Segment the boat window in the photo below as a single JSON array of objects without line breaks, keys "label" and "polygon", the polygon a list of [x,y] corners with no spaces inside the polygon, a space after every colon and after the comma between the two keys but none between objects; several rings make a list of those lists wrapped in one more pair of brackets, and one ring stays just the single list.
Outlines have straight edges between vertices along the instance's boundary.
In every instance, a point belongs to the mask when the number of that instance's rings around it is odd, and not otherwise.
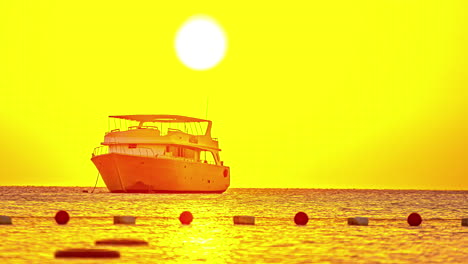
[{"label": "boat window", "polygon": [[216,161],[212,152],[210,151],[201,151],[200,154],[200,161],[205,163],[212,164],[216,164]]},{"label": "boat window", "polygon": [[178,146],[166,146],[166,155],[169,156],[177,157],[181,157],[189,159],[195,159],[196,155],[197,152],[195,150]]},{"label": "boat window", "polygon": [[178,157],[184,157],[184,149],[180,147],[178,147],[177,150],[178,153],[177,154]]},{"label": "boat window", "polygon": [[169,156],[177,157],[179,153],[178,147],[174,146],[166,146],[166,155]]},{"label": "boat window", "polygon": [[195,159],[196,153],[197,152],[192,149],[186,148],[184,148],[184,153],[183,153],[184,155],[182,156],[188,159]]}]

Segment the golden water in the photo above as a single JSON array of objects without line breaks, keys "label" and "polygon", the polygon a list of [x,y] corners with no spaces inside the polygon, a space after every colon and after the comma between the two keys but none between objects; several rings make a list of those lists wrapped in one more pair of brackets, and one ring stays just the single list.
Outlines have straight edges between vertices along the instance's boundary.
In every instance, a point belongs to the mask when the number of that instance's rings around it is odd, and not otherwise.
[{"label": "golden water", "polygon": [[[7,263],[255,263],[468,263],[468,227],[461,226],[461,217],[468,217],[468,191],[405,191],[359,190],[261,189],[230,189],[224,194],[112,194],[101,188],[94,193],[82,193],[83,188],[31,187],[0,187],[2,204],[0,214],[13,217],[13,225],[0,225],[0,234],[3,238],[0,244],[0,262]],[[120,259],[78,259],[66,260],[53,258],[56,250],[76,247],[117,249],[122,254]],[[148,240],[150,246],[95,246],[94,241],[106,238],[136,238]],[[256,217],[256,226],[234,226],[231,217],[235,215],[250,215]],[[137,215],[136,225],[113,225],[113,215]],[[72,218],[67,225],[60,226],[55,223],[53,217],[57,210],[67,210]],[[420,213],[424,220],[420,227],[408,227],[406,216],[413,211]],[[347,226],[346,217],[362,216],[370,218],[369,226]],[[305,211],[311,217],[307,226],[296,226],[292,219],[297,211]],[[181,225],[177,218],[183,210],[191,211],[195,220],[188,226]]]}]

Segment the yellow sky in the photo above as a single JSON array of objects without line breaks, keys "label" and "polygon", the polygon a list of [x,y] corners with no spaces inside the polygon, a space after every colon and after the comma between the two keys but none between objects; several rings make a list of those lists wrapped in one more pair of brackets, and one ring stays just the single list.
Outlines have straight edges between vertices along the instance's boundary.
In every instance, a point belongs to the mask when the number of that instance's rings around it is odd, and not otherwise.
[{"label": "yellow sky", "polygon": [[[207,96],[209,100],[208,118],[214,121],[213,134],[220,139],[222,160],[231,167],[232,187],[382,188],[443,189],[468,189],[468,63],[467,1],[390,0],[374,1],[286,1],[280,4],[269,1],[237,1],[226,4],[222,1],[0,1],[0,138],[1,142],[0,185],[93,185],[97,172],[90,160],[92,150],[101,142],[107,127],[107,116],[122,114],[178,114],[204,118]],[[186,19],[195,14],[212,16],[224,29],[228,38],[228,49],[224,60],[210,71],[193,71],[178,61],[174,48],[174,35]]]}]

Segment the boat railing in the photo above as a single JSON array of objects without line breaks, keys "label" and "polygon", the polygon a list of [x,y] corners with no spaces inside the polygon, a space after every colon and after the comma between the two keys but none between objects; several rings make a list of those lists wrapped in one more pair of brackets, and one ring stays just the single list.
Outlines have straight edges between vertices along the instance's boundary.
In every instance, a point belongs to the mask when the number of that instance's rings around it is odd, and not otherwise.
[{"label": "boat railing", "polygon": [[156,157],[155,153],[154,153],[153,149],[149,148],[140,147],[136,148],[130,148],[129,149],[127,145],[116,145],[112,146],[112,152],[109,147],[110,146],[100,146],[95,148],[92,154],[92,157],[111,153],[115,153],[129,155],[145,157]]},{"label": "boat railing", "polygon": [[200,160],[200,162],[207,164],[213,165],[217,165],[215,161],[204,160]]},{"label": "boat railing", "polygon": [[159,130],[157,126],[153,126],[147,125],[149,126],[130,126],[129,125],[128,130],[143,129],[150,129]]},{"label": "boat railing", "polygon": [[107,154],[109,153],[109,147],[107,146],[100,146],[95,148],[94,149],[92,155],[93,157],[96,156]]},{"label": "boat railing", "polygon": [[181,161],[185,161],[195,163],[203,163],[213,165],[217,165],[217,163],[215,161],[205,160],[204,159],[196,160],[188,158],[181,157],[177,157],[164,155],[159,155],[161,156],[157,156],[158,158],[165,159],[177,160]]},{"label": "boat railing", "polygon": [[[150,157],[163,158],[182,160],[193,162],[197,162],[195,160],[182,157],[177,157],[162,155],[156,155],[153,150],[154,149],[141,147],[135,148],[128,148],[128,145],[124,144],[125,145],[113,145],[111,151],[108,145],[96,147],[92,153],[92,157],[103,155],[111,153],[123,154],[128,155],[144,157]],[[198,162],[213,165],[217,165],[216,161],[200,158]]]}]

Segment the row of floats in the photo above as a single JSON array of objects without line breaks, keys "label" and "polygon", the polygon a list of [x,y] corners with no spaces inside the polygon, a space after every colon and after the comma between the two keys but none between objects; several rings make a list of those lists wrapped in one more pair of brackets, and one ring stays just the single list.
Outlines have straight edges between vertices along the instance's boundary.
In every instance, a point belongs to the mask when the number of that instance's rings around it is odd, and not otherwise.
[{"label": "row of floats", "polygon": [[[58,250],[54,253],[55,258],[120,258],[120,252],[116,250],[96,248],[68,248],[70,249]],[[106,239],[94,241],[96,246],[104,245],[119,246],[146,246],[150,245],[147,241],[139,239],[127,239]],[[234,216],[233,219],[234,224],[239,225],[255,225],[255,216]],[[66,225],[70,219],[68,212],[62,210],[57,212],[54,218],[57,224],[62,225]],[[136,224],[136,216],[114,216],[114,224]],[[365,226],[369,225],[369,219],[366,217],[355,217],[351,218],[348,218],[348,225],[352,225]],[[303,212],[298,212],[294,217],[294,221],[296,225],[301,226],[307,225],[309,218],[307,214]],[[407,217],[407,221],[410,226],[419,226],[422,222],[422,217],[417,213],[412,213]],[[179,219],[182,225],[190,225],[194,218],[191,212],[185,211],[180,214]],[[7,225],[12,223],[11,217],[5,216],[0,216],[0,224]],[[461,224],[463,226],[468,226],[468,218],[463,218]]]},{"label": "row of floats", "polygon": [[[255,225],[255,216],[234,216],[233,219],[234,224],[239,225]],[[68,223],[70,219],[70,216],[68,212],[63,210],[61,210],[56,213],[54,218],[57,224],[64,225]],[[114,224],[136,224],[136,216],[114,216]],[[348,219],[348,225],[358,225],[365,226],[369,225],[369,218],[365,217],[353,217]],[[294,221],[296,225],[307,225],[309,218],[307,214],[303,212],[298,212],[294,217]],[[422,217],[417,213],[412,213],[407,217],[407,221],[410,226],[419,226],[422,222]],[[189,225],[193,221],[193,217],[192,213],[188,211],[185,211],[180,214],[179,219],[182,225]],[[12,221],[11,217],[2,215],[0,215],[0,225],[11,225]],[[462,226],[468,226],[468,218],[464,218],[460,220]]]}]

